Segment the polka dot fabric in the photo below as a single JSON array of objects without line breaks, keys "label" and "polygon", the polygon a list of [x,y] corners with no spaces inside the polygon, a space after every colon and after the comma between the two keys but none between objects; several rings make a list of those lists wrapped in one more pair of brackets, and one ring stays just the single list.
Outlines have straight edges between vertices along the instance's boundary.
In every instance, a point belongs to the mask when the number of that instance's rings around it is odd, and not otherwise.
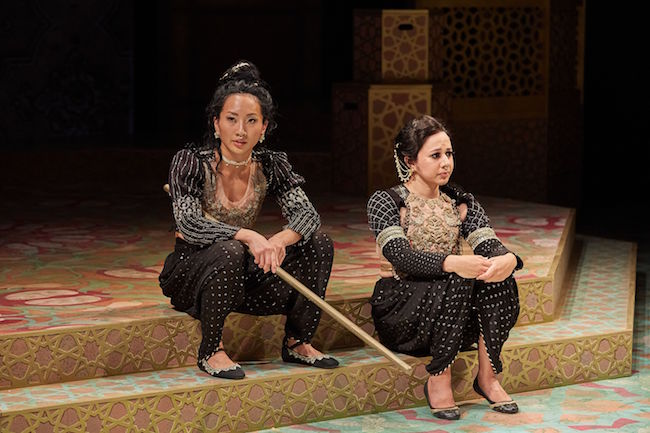
[{"label": "polka dot fabric", "polygon": [[[448,368],[461,350],[467,349],[483,335],[494,372],[502,372],[500,357],[501,350],[519,314],[518,286],[512,276],[499,283],[486,283],[472,279],[464,279],[455,274],[442,271],[442,263],[447,255],[413,250],[406,238],[398,237],[385,242],[381,252],[396,270],[407,271],[408,279],[382,278],[377,282],[371,300],[372,314],[378,335],[383,344],[396,351],[419,356],[429,355],[433,358],[426,368],[429,373],[435,375],[440,374]],[[377,192],[369,199],[368,214],[370,228],[377,237],[382,231],[400,225],[399,207],[403,206],[406,188],[400,186],[391,190]],[[466,235],[489,224],[488,218],[471,195],[467,194],[469,212],[460,234]],[[476,247],[475,253],[489,257],[509,252],[498,239],[488,239]]]},{"label": "polka dot fabric", "polygon": [[[218,241],[207,247],[198,247],[177,238],[175,249],[166,259],[160,278],[160,284],[164,294],[168,296],[176,309],[186,312],[201,321],[202,339],[197,358],[199,362],[206,360],[218,350],[226,317],[233,311],[255,315],[267,315],[282,314],[287,316],[285,327],[286,336],[303,341],[310,341],[317,328],[321,314],[319,309],[278,277],[270,272],[266,273],[255,264],[253,256],[247,252],[245,245],[236,240]],[[324,298],[333,260],[333,244],[328,235],[317,231],[306,242],[288,247],[282,267],[320,297]]]}]

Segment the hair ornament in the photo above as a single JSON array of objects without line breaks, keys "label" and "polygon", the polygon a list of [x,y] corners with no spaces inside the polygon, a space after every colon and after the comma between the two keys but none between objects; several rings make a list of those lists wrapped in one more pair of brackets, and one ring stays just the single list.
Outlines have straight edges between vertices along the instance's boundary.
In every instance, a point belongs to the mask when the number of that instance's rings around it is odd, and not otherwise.
[{"label": "hair ornament", "polygon": [[242,61],[238,63],[231,68],[234,73],[245,66],[250,66],[250,63],[245,61]]},{"label": "hair ornament", "polygon": [[401,143],[397,142],[394,148],[394,156],[397,173],[399,179],[402,183],[407,182],[410,178],[412,174],[412,169],[407,166],[404,161],[399,158],[397,151]]},{"label": "hair ornament", "polygon": [[246,66],[250,66],[250,63],[245,61],[241,61],[233,66],[226,72],[221,76],[220,80],[223,80],[230,76],[230,74],[238,71]]}]

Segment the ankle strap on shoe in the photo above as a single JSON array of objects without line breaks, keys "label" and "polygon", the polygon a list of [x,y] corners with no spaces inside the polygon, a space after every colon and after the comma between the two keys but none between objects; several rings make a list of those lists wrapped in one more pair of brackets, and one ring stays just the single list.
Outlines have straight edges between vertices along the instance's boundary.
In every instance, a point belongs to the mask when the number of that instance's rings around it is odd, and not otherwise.
[{"label": "ankle strap on shoe", "polygon": [[311,343],[309,341],[297,340],[292,344],[290,345],[288,345],[289,338],[285,336],[283,344],[289,349],[293,349],[303,344],[307,344]]}]

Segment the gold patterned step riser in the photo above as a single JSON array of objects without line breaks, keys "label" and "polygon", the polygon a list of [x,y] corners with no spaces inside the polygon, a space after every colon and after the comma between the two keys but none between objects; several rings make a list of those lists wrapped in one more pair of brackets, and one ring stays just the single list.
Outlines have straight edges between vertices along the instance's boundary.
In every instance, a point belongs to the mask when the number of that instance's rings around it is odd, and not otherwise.
[{"label": "gold patterned step riser", "polygon": [[5,389],[78,380],[143,371],[148,371],[196,364],[196,349],[200,342],[199,322],[188,317],[127,324],[119,324],[106,327],[66,330],[61,333],[45,333],[38,335],[7,337],[0,340],[0,389]]},{"label": "gold patterned step riser", "polygon": [[[12,432],[53,431],[80,432],[100,430],[112,433],[126,429],[177,431],[245,431],[390,410],[425,405],[422,385],[427,376],[423,359],[412,359],[416,366],[409,376],[386,362],[328,370],[311,370],[307,373],[283,377],[263,378],[254,381],[216,382],[213,388],[166,392],[147,396],[31,410],[4,414],[0,421],[0,431]],[[632,332],[627,331],[616,334],[561,341],[553,343],[524,345],[505,348],[503,354],[505,370],[501,381],[508,392],[513,393],[623,376],[631,374]],[[471,390],[471,384],[477,369],[476,352],[466,352],[461,354],[452,367],[455,397],[458,402],[479,398]]]},{"label": "gold patterned step riser", "polygon": [[[277,317],[271,318],[267,317],[261,318],[236,314],[232,314],[227,321],[224,333],[224,340],[227,350],[229,342],[233,342],[230,350],[235,357],[244,360],[267,359],[276,357],[280,349],[277,342],[282,340],[284,333],[284,319]],[[557,313],[553,309],[558,304],[557,297],[563,292],[561,288],[554,287],[553,280],[547,278],[518,282],[521,312],[516,326],[527,326],[552,321]],[[364,343],[327,315],[323,316],[313,340],[314,345],[324,350],[360,347]],[[343,314],[369,334],[376,336],[369,302],[365,298],[352,301],[346,301],[331,303]],[[561,277],[559,281],[563,280],[563,268]]]},{"label": "gold patterned step riser", "polygon": [[[199,323],[189,317],[115,325],[102,328],[92,328],[69,330],[59,334],[47,333],[37,335],[6,337],[0,340],[1,357],[0,361],[0,389],[5,389],[42,384],[54,383],[142,371],[148,371],[195,364],[197,350],[201,337]],[[226,348],[233,358],[241,360],[267,360],[279,357],[281,343],[284,333],[284,318],[280,316],[257,317],[234,313],[227,318],[223,337]],[[325,314],[313,340],[315,346],[325,351],[363,346],[362,342]],[[335,307],[367,332],[373,335],[374,329],[370,306],[366,299],[332,303]],[[531,290],[541,293],[552,293],[549,281],[520,282],[522,304]],[[553,315],[545,315],[544,320],[551,320]],[[519,325],[524,316],[520,314]]]},{"label": "gold patterned step riser", "polygon": [[[0,390],[43,384],[58,383],[92,378],[186,366],[196,365],[196,355],[201,338],[199,322],[189,317],[149,323],[139,323],[94,329],[85,329],[59,334],[48,334],[0,339]],[[239,360],[270,360],[279,358],[284,330],[284,317],[278,316],[261,318],[235,313],[228,316],[223,336],[226,349],[233,358]],[[353,335],[337,326],[329,316],[324,316],[313,342],[317,347],[327,350],[360,347],[364,344]],[[372,332],[366,324],[365,329]]]},{"label": "gold patterned step riser", "polygon": [[557,252],[551,267],[552,275],[546,278],[539,278],[528,280],[518,281],[518,285],[520,300],[520,313],[516,326],[533,325],[537,323],[543,323],[552,321],[559,316],[563,299],[570,285],[570,273],[578,268],[578,261],[580,253],[580,248],[575,246],[575,218],[568,218],[568,225],[563,234],[563,240],[559,241],[560,248]]},{"label": "gold patterned step riser", "polygon": [[[515,393],[632,375],[632,330],[618,333],[566,339],[539,344],[535,343],[509,346],[504,347],[501,358],[504,370],[500,375],[500,381],[508,392]],[[472,382],[477,372],[477,362],[476,351],[461,353],[452,366],[454,396],[459,402],[477,398],[472,389]]]}]

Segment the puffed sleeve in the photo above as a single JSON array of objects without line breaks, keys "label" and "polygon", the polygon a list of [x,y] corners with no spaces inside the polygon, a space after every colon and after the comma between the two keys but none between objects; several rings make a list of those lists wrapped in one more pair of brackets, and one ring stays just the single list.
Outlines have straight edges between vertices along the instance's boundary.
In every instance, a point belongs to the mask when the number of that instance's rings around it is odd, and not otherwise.
[{"label": "puffed sleeve", "polygon": [[465,238],[475,254],[490,258],[491,257],[500,256],[511,252],[515,255],[517,262],[515,270],[520,270],[523,266],[523,262],[519,256],[504,246],[497,236],[490,224],[489,219],[484,209],[472,194],[465,192],[459,185],[450,185],[442,190],[459,203],[463,203],[467,205],[467,215],[461,226],[461,235]]},{"label": "puffed sleeve", "polygon": [[392,265],[395,270],[413,277],[420,278],[443,277],[450,274],[441,269],[447,254],[441,253],[420,251],[412,249],[403,229],[400,224],[400,218],[399,209],[396,202],[387,191],[377,191],[370,198],[367,205],[368,222],[371,230],[376,237],[377,243],[384,256]]},{"label": "puffed sleeve", "polygon": [[294,172],[292,167],[288,160],[287,154],[284,152],[271,151],[267,149],[262,149],[256,152],[256,156],[260,161],[268,183],[268,191],[272,194],[276,195],[294,188],[302,186],[305,182],[305,178]]},{"label": "puffed sleeve", "polygon": [[299,244],[308,240],[315,231],[319,229],[321,225],[320,216],[301,187],[305,183],[305,179],[294,171],[288,160],[286,153],[270,151],[265,149],[258,154],[264,172],[268,182],[268,190],[276,199],[281,209],[283,215],[289,223],[284,227],[299,233],[303,238]]},{"label": "puffed sleeve", "polygon": [[201,200],[205,177],[201,161],[191,149],[182,149],[174,155],[170,168],[169,176],[170,192],[172,200],[172,207],[177,229],[188,243],[199,245],[209,245],[216,241],[232,239],[240,228],[212,219],[206,218],[203,214]]}]

